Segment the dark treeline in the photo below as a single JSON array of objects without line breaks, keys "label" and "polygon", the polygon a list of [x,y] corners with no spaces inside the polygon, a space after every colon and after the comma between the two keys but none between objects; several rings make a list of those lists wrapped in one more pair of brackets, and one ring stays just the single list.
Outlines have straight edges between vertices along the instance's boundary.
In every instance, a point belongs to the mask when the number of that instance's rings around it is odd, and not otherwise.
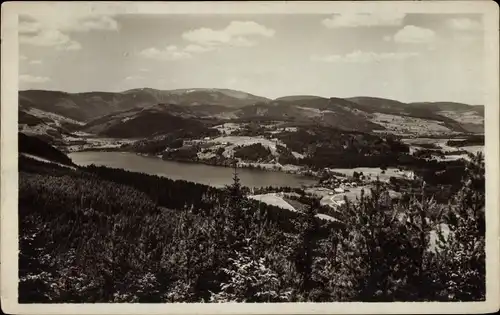
[{"label": "dark treeline", "polygon": [[[378,184],[369,195],[353,203],[349,202],[338,212],[343,225],[330,225],[314,218],[320,206],[312,200],[305,213],[293,213],[247,200],[236,175],[232,185],[222,190],[202,185],[120,170],[93,166],[74,170],[20,158],[19,197],[19,218],[20,243],[19,266],[19,299],[20,303],[145,302],[205,302],[396,301],[458,301],[485,300],[484,215],[484,163],[479,156],[467,165],[460,188],[445,205],[437,203],[428,196],[417,198],[411,196],[406,204],[387,200],[385,188]],[[442,225],[447,225],[451,233],[445,234]]]},{"label": "dark treeline", "polygon": [[448,140],[447,143],[448,146],[458,147],[471,146],[477,146],[482,145],[483,147],[485,142],[484,135],[471,135],[473,136],[469,136],[464,140]]},{"label": "dark treeline", "polygon": [[49,160],[69,165],[73,165],[73,162],[67,156],[44,141],[35,137],[26,135],[22,133],[18,133],[18,151],[24,153],[35,155]]},{"label": "dark treeline", "polygon": [[[208,213],[215,207],[228,201],[229,196],[221,189],[197,183],[180,180],[172,180],[164,177],[128,171],[121,169],[116,169],[100,166],[92,165],[84,168],[85,171],[96,175],[100,178],[105,180],[132,187],[147,194],[155,203],[162,207],[173,209],[179,209],[192,208],[194,213],[204,215]],[[290,221],[298,216],[296,213],[253,200],[245,201],[250,204],[255,209],[266,212],[267,217],[278,225],[283,231],[293,231],[294,228]],[[240,187],[243,192],[248,191],[247,187]]]},{"label": "dark treeline", "polygon": [[417,159],[409,155],[409,146],[403,143],[395,137],[388,135],[383,138],[376,135],[357,132],[343,132],[335,129],[323,127],[316,127],[307,129],[300,128],[297,132],[286,132],[278,135],[278,138],[285,143],[287,147],[293,151],[306,154],[306,158],[295,160],[298,165],[304,165],[316,170],[324,168],[386,167],[393,166],[412,166],[418,163]]},{"label": "dark treeline", "polygon": [[255,143],[247,146],[239,146],[234,149],[234,158],[240,158],[245,161],[253,161],[257,162],[262,161],[266,161],[271,154],[270,150],[259,143]]},{"label": "dark treeline", "polygon": [[156,138],[153,136],[144,140],[137,141],[131,144],[123,145],[121,149],[134,151],[140,153],[155,154],[162,153],[166,148],[175,149],[183,147],[183,140],[204,138],[218,135],[219,133],[216,129],[210,128],[203,125],[176,130]]}]

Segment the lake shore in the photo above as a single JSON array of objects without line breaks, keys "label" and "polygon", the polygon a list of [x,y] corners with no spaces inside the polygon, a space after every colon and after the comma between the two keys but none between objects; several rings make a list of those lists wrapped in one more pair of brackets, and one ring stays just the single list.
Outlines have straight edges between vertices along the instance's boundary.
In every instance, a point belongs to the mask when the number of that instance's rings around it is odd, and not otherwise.
[{"label": "lake shore", "polygon": [[[229,160],[225,160],[226,163],[215,163],[207,159],[200,159],[194,160],[186,159],[166,158],[159,155],[135,152],[133,151],[123,150],[123,148],[116,146],[88,147],[79,148],[75,146],[69,147],[61,147],[60,149],[67,154],[82,152],[112,152],[131,153],[146,157],[155,158],[160,160],[186,163],[193,164],[200,164],[218,167],[233,168],[234,166]],[[263,163],[239,161],[235,166],[240,169],[252,169],[273,172],[277,172],[291,174],[317,179],[321,178],[319,172],[315,172],[304,166],[292,165],[290,164],[286,165],[282,165],[278,163]]]},{"label": "lake shore", "polygon": [[[97,151],[82,151],[69,153],[69,156],[75,164],[84,166],[93,164],[105,166],[113,168],[120,168],[134,172],[138,172],[167,177],[176,180],[182,180],[191,181],[216,187],[220,187],[232,183],[233,171],[231,167],[223,167],[194,162],[165,160],[158,157],[130,152],[110,151]],[[243,168],[239,168],[239,175],[243,186],[258,188],[270,186],[277,187],[298,187],[315,186],[318,182],[317,178],[270,170]]]}]

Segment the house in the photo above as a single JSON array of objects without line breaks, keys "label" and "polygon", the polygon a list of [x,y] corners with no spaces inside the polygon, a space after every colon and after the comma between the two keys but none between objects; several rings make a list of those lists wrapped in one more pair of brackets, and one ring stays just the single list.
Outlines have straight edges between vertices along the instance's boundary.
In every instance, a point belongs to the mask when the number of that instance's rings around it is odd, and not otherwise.
[{"label": "house", "polygon": [[409,179],[413,180],[415,179],[415,175],[413,171],[410,171],[405,173],[405,177],[407,177]]}]

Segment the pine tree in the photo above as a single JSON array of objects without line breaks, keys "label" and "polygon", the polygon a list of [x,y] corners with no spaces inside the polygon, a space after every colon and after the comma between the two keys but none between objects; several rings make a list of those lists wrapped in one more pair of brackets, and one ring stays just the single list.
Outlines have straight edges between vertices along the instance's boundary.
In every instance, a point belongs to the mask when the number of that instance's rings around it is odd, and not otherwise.
[{"label": "pine tree", "polygon": [[315,244],[316,233],[318,232],[318,222],[316,217],[318,205],[318,203],[315,199],[309,206],[304,216],[300,219],[304,220],[298,223],[298,229],[299,227],[298,243],[296,247],[295,258],[295,267],[300,276],[300,291],[304,294],[309,293],[313,287],[312,283],[312,279]]},{"label": "pine tree", "polygon": [[463,186],[453,199],[450,205],[448,212],[445,216],[445,222],[450,231],[448,237],[440,233],[439,238],[444,247],[439,253],[437,264],[440,270],[438,281],[444,284],[443,293],[448,300],[475,301],[485,299],[485,171],[484,156],[480,153],[475,156],[471,156],[471,160],[467,164],[464,178],[462,182]]},{"label": "pine tree", "polygon": [[225,209],[225,216],[227,220],[227,224],[225,228],[226,241],[229,248],[236,250],[242,248],[247,230],[250,223],[247,219],[247,215],[246,211],[248,206],[244,197],[235,161],[233,164],[233,183],[226,187],[228,195],[227,203]]},{"label": "pine tree", "polygon": [[242,192],[242,188],[238,174],[237,169],[237,163],[235,160],[233,163],[233,182],[229,187],[230,196],[233,202],[234,201],[240,201],[240,200],[243,196]]}]

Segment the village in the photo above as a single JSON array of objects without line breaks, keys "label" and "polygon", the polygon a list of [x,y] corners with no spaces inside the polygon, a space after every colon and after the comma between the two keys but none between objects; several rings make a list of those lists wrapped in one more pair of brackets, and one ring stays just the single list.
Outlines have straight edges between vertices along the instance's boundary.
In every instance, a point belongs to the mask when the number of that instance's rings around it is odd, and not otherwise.
[{"label": "village", "polygon": [[[384,185],[389,185],[391,177],[412,181],[416,178],[414,171],[407,171],[399,169],[362,168],[348,169],[330,169],[326,168],[319,179],[317,184],[303,187],[300,191],[306,198],[319,200],[321,206],[326,206],[332,209],[334,212],[340,210],[339,208],[345,204],[345,200],[354,201],[360,198],[361,194],[368,195],[374,186],[374,182],[378,180]],[[285,191],[285,189],[275,188],[268,192],[255,194],[255,190],[251,189],[248,197],[261,202],[295,212],[302,212],[307,206],[297,201],[301,195],[296,192]],[[321,219],[329,221],[339,221],[332,216],[319,212],[316,216]],[[389,198],[394,199],[401,198],[402,194],[392,189],[388,189]]]}]

